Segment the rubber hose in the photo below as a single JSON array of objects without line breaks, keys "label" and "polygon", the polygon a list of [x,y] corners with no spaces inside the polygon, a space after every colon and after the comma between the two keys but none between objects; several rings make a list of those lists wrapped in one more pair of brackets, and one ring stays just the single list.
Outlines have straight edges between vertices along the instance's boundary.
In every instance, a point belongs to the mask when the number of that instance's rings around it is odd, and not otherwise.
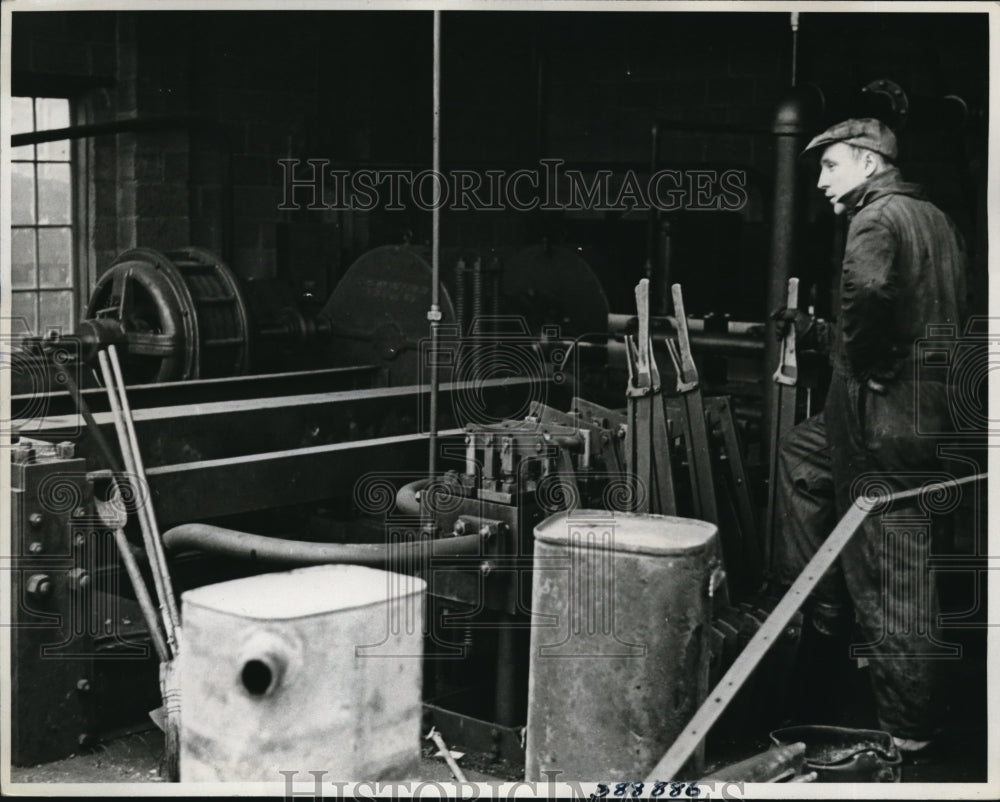
[{"label": "rubber hose", "polygon": [[398,560],[411,559],[415,556],[445,557],[481,554],[481,538],[478,534],[457,536],[388,547],[384,544],[347,544],[300,541],[258,535],[206,524],[192,523],[171,528],[163,536],[164,546],[172,550],[191,548],[239,559],[291,566],[302,566],[328,564],[350,564],[382,566]]},{"label": "rubber hose", "polygon": [[425,477],[402,486],[397,492],[396,497],[396,507],[398,511],[406,515],[417,516],[421,516],[421,510],[420,503],[416,495],[420,491],[426,487],[430,480]]}]

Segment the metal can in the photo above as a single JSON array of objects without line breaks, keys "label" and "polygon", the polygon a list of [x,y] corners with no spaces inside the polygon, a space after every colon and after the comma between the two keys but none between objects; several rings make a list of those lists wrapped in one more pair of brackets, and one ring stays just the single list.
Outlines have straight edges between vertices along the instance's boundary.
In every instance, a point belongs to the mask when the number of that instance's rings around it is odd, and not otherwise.
[{"label": "metal can", "polygon": [[[707,695],[710,648],[711,576],[717,565],[717,526],[706,522],[669,516],[588,510],[554,514],[535,528],[531,642],[525,779],[599,781],[607,778],[642,779],[656,764]],[[699,769],[703,752],[699,749],[693,768]]]},{"label": "metal can", "polygon": [[420,745],[423,611],[426,583],[418,578],[355,565],[328,565],[238,579],[188,591],[182,595],[183,640],[180,651],[181,687],[181,779],[185,782],[214,781],[283,781],[289,776],[310,779],[309,771],[325,771],[327,780],[411,779],[419,765]]}]

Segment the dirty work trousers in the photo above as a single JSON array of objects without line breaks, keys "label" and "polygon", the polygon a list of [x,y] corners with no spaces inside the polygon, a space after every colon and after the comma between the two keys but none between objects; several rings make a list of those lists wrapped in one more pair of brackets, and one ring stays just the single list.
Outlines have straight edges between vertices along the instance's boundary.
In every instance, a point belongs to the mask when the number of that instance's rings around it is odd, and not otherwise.
[{"label": "dirty work trousers", "polygon": [[[917,431],[916,412],[920,407],[920,432],[943,432],[948,418],[945,385],[897,380],[878,393],[851,377],[835,372],[823,412],[791,429],[779,449],[778,490],[772,572],[777,581],[790,583],[797,577],[849,507],[852,500],[876,487],[892,492],[945,479],[936,453],[942,438],[923,436]],[[937,544],[949,519],[921,503],[870,514],[812,594],[812,603],[852,604],[859,634],[851,645],[852,657],[867,657],[880,726],[899,738],[930,739],[935,728],[933,700],[942,659],[955,658],[952,648],[939,642],[937,595],[927,560],[934,540]]]}]

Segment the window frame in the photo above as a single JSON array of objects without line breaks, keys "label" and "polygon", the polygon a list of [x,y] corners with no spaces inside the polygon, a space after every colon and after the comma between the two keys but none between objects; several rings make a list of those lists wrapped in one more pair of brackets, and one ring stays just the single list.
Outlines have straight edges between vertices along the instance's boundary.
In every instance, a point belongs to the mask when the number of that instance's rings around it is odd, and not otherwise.
[{"label": "window frame", "polygon": [[[40,293],[69,290],[71,297],[70,326],[63,334],[70,334],[84,317],[91,290],[96,280],[94,265],[95,260],[91,232],[93,218],[92,143],[91,138],[69,138],[57,141],[68,143],[67,160],[62,162],[39,158],[37,143],[30,160],[20,159],[11,154],[12,170],[15,163],[33,164],[33,200],[36,205],[34,222],[28,224],[11,222],[10,235],[16,230],[30,230],[36,232],[49,228],[70,228],[69,254],[72,263],[66,288],[40,288],[38,238],[36,233],[35,264],[35,289],[15,289],[12,282],[9,290],[13,299],[15,293],[30,293],[35,297],[36,329],[29,334],[43,336],[54,326],[41,320]],[[39,193],[38,166],[47,163],[68,164],[70,179],[70,207],[68,224],[43,224],[38,221],[37,209]],[[87,104],[78,96],[71,92],[50,91],[18,92],[14,90],[12,97],[32,99],[32,127],[35,132],[50,130],[37,128],[37,99],[63,99],[67,101],[70,127],[87,123]]]}]

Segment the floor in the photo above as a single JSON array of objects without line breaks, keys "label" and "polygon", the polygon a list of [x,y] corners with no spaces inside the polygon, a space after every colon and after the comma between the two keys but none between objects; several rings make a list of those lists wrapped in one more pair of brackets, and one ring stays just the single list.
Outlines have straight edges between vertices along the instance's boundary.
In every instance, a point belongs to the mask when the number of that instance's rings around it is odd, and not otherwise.
[{"label": "floor", "polygon": [[[985,672],[985,638],[981,631],[954,635],[963,645],[963,659],[948,662],[948,695],[942,718],[947,733],[924,758],[903,762],[902,782],[979,783],[987,780],[987,730]],[[164,739],[157,729],[148,729],[96,745],[90,750],[59,761],[32,767],[12,767],[12,781],[22,783],[164,783],[160,765]],[[820,723],[856,727],[876,727],[866,672],[852,663],[849,674],[828,673],[835,662],[821,650],[812,650],[813,660],[799,658],[796,675],[786,689],[793,703],[794,719],[783,723]],[[458,759],[459,765],[471,782],[515,781],[522,779],[520,767],[469,753]],[[740,760],[767,748],[767,736],[765,731],[752,738],[743,737],[731,744],[720,761],[720,751],[709,740],[708,769]],[[442,758],[433,756],[436,749],[429,742],[424,745],[420,780],[449,782],[453,776]],[[839,696],[830,690],[836,686],[844,689]]]},{"label": "floor", "polygon": [[[53,762],[32,767],[12,767],[11,778],[14,783],[149,783],[165,782],[160,770],[164,739],[160,730],[153,729],[118,738],[105,744],[98,744],[93,750]],[[479,756],[465,755],[456,760],[469,782],[489,782],[523,779],[516,767],[501,763],[493,763]],[[454,778],[443,758],[433,756],[437,749],[429,744],[423,751],[420,776],[421,781],[449,781]]]}]

